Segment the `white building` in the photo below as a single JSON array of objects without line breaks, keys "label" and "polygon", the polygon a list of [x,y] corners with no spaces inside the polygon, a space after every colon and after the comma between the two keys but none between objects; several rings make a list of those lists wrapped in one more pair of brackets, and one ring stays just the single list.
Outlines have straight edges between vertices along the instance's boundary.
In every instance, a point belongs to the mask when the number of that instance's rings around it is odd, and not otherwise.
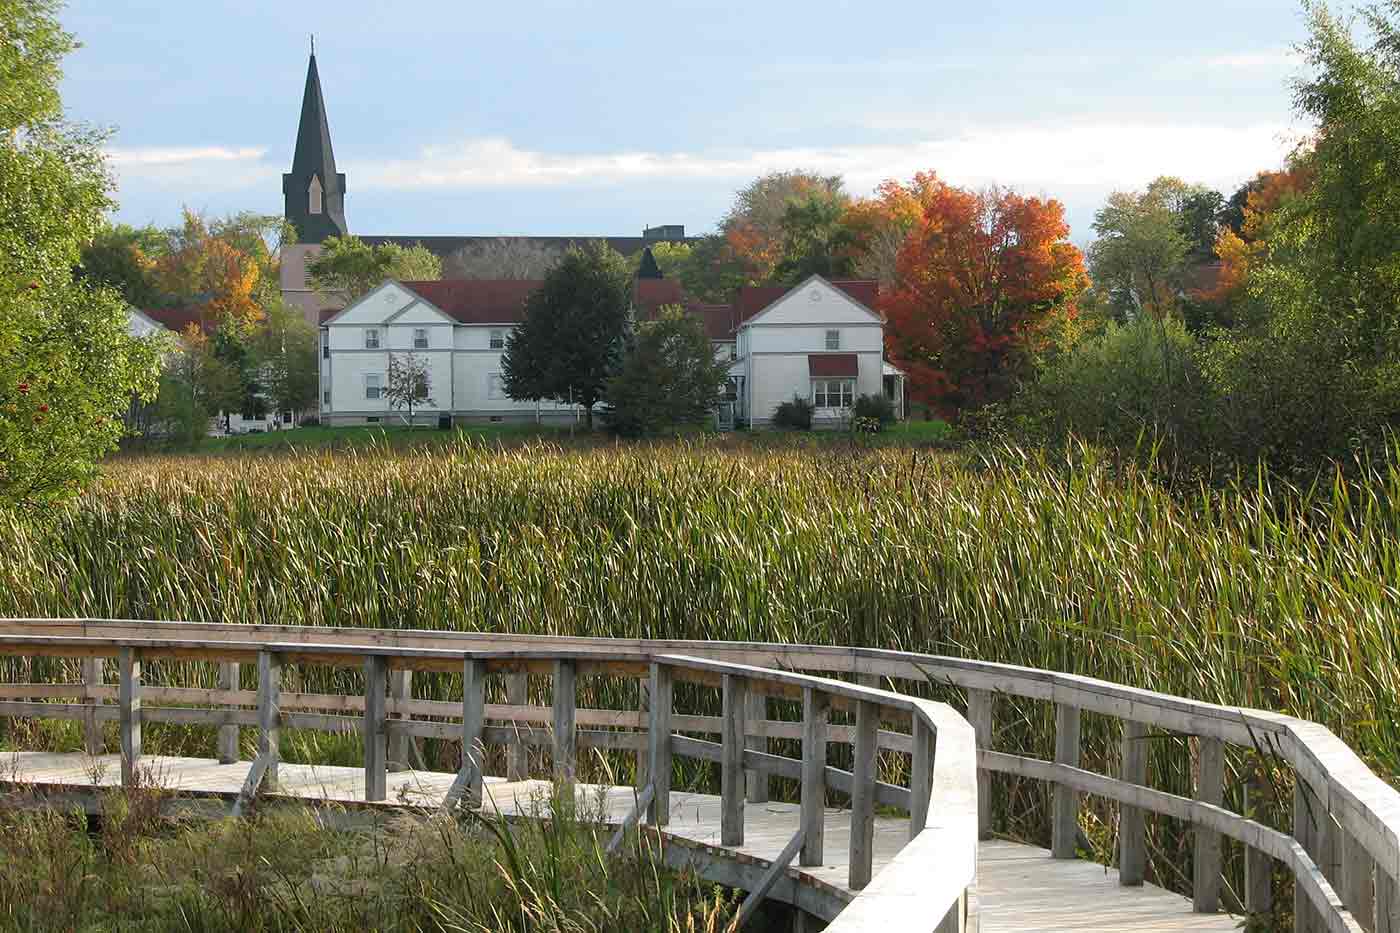
[{"label": "white building", "polygon": [[[385,395],[391,354],[415,355],[427,372],[427,398],[415,408],[415,420],[422,423],[478,421],[573,420],[578,412],[572,405],[511,400],[503,391],[501,357],[512,329],[522,321],[526,299],[540,283],[532,281],[447,280],[432,282],[387,282],[342,310],[324,312],[321,328],[321,417],[326,424],[406,423],[407,410],[391,408]],[[732,305],[701,306],[686,301],[677,283],[659,278],[637,281],[637,315],[645,319],[663,305],[682,304],[702,317],[720,358],[730,361],[731,399],[721,406],[721,424],[734,417],[749,420],[756,428],[768,425],[777,406],[795,396],[811,400],[816,407],[814,425],[844,425],[856,397],[885,392],[902,408],[903,376],[883,362],[883,323],[867,303],[874,300],[875,284],[870,282],[829,283],[816,275],[795,288],[742,288]]]}]

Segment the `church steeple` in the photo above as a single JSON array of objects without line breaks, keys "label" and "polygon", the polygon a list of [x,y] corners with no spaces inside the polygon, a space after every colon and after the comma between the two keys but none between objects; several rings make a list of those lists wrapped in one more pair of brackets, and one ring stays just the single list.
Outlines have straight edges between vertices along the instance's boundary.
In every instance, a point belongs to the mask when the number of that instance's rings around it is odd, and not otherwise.
[{"label": "church steeple", "polygon": [[296,229],[300,243],[319,243],[331,236],[344,236],[348,231],[344,210],[345,175],[336,171],[326,109],[318,74],[313,39],[291,172],[283,175],[284,216]]}]

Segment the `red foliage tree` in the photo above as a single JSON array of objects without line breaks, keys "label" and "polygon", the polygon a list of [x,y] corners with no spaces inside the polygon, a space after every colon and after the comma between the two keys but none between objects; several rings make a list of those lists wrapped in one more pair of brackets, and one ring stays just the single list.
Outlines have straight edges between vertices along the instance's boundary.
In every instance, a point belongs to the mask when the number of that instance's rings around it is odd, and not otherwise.
[{"label": "red foliage tree", "polygon": [[1077,314],[1076,301],[1089,285],[1082,253],[1067,240],[1069,230],[1061,203],[994,189],[974,193],[937,182],[922,193],[923,214],[898,253],[896,285],[882,295],[888,355],[909,374],[911,395],[947,417],[1007,397],[1038,355]]}]

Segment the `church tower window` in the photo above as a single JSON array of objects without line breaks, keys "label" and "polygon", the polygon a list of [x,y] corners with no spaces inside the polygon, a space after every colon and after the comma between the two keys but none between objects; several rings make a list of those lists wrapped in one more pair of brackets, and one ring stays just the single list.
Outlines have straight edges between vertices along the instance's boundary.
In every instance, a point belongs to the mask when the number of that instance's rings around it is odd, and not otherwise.
[{"label": "church tower window", "polygon": [[309,214],[318,215],[323,212],[323,188],[318,176],[313,175],[311,181],[309,188]]}]

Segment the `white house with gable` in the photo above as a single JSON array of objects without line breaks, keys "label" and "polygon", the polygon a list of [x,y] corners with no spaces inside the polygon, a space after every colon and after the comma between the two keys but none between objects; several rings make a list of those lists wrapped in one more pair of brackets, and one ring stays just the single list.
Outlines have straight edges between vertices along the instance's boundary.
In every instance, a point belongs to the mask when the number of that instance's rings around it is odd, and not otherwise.
[{"label": "white house with gable", "polygon": [[[527,280],[403,282],[390,280],[342,310],[323,312],[321,328],[321,419],[326,424],[405,423],[408,411],[391,408],[386,396],[392,354],[414,355],[427,371],[427,398],[414,409],[418,423],[477,421],[573,420],[578,410],[566,404],[512,400],[504,394],[501,360],[510,333],[523,319],[526,299],[541,283]],[[738,417],[759,428],[770,425],[776,406],[797,396],[813,402],[815,426],[845,425],[855,400],[862,395],[887,394],[902,411],[903,376],[883,359],[883,320],[872,308],[876,294],[875,282],[829,282],[815,275],[794,288],[756,287],[740,289],[732,304],[702,306],[686,300],[677,282],[661,279],[637,279],[635,297],[637,318],[646,319],[664,305],[684,305],[701,318],[719,357],[730,362],[729,398],[717,402],[723,425]]]}]

